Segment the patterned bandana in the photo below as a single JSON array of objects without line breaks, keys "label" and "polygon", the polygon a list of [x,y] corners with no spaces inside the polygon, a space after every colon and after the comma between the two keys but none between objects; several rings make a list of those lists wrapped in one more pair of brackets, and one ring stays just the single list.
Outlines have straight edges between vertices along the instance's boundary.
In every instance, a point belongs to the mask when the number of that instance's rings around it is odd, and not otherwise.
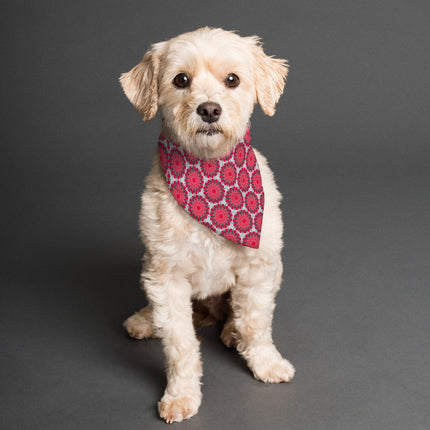
[{"label": "patterned bandana", "polygon": [[235,243],[252,248],[259,248],[264,205],[264,194],[260,172],[256,157],[250,143],[249,128],[244,137],[239,140],[232,152],[223,158],[211,160],[203,160],[183,150],[180,146],[161,134],[159,138],[160,159],[169,189],[176,200],[191,216],[216,233]]}]

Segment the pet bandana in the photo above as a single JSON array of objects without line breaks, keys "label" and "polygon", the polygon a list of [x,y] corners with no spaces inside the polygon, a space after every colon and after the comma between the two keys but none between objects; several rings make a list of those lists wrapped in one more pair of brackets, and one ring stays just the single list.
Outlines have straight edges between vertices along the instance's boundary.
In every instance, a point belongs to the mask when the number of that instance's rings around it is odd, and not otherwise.
[{"label": "pet bandana", "polygon": [[159,145],[160,159],[170,191],[175,199],[185,211],[209,229],[229,240],[241,245],[253,248],[259,248],[264,205],[264,194],[259,166],[250,142],[249,128],[244,137],[240,139],[229,155],[219,159],[203,160],[185,151],[177,144],[161,134],[159,138]]}]

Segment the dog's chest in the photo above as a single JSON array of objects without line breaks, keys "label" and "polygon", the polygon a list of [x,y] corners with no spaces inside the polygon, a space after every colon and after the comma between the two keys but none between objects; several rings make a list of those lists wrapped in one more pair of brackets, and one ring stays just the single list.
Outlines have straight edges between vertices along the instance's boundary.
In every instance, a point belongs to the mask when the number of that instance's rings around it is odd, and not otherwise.
[{"label": "dog's chest", "polygon": [[201,250],[194,256],[194,265],[195,271],[191,274],[189,278],[192,288],[193,297],[201,299],[214,295],[221,294],[229,290],[235,284],[236,278],[235,270],[231,258],[218,250],[209,249]]}]

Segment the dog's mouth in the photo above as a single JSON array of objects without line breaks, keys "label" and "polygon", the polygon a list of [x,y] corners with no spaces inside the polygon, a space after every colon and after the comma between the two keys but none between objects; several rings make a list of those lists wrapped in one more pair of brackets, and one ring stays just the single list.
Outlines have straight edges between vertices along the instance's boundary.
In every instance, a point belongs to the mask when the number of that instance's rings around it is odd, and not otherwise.
[{"label": "dog's mouth", "polygon": [[224,133],[223,132],[223,130],[221,128],[217,127],[212,127],[208,128],[201,128],[197,130],[196,134],[203,134],[207,136],[211,136]]}]

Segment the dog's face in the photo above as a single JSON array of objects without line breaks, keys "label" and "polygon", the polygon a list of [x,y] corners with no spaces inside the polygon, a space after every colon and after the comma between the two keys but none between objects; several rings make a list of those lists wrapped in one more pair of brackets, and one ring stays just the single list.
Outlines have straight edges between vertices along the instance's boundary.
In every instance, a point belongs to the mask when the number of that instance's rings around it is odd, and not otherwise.
[{"label": "dog's face", "polygon": [[146,53],[141,62],[130,71],[122,75],[120,79],[125,93],[146,121],[152,119],[160,107],[162,115],[162,124],[163,132],[188,151],[202,158],[217,158],[227,154],[244,134],[255,103],[259,103],[264,113],[274,115],[275,105],[283,91],[285,79],[288,71],[286,61],[272,58],[264,54],[257,37],[240,37],[234,33],[218,29],[203,28],[192,32],[183,34],[168,41],[153,45],[151,50]]}]

